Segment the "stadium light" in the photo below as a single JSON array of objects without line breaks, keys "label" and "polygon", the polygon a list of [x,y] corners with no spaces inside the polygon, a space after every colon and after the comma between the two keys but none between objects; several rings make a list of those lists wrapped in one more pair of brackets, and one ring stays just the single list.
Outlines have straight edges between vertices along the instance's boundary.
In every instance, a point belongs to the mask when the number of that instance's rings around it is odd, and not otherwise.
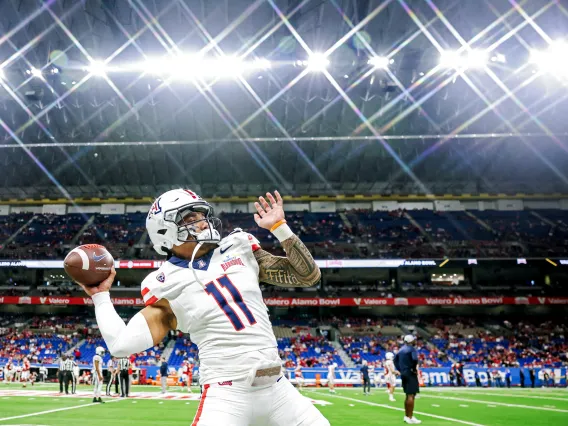
[{"label": "stadium light", "polygon": [[207,59],[192,55],[183,55],[172,58],[157,58],[149,59],[141,64],[136,64],[127,69],[133,71],[139,69],[148,73],[163,75],[161,74],[169,75],[176,79],[210,78],[221,77],[232,78],[240,75],[249,70],[258,69],[267,69],[271,66],[270,61],[263,59],[245,62],[241,58],[234,56],[225,56],[217,58]]},{"label": "stadium light", "polygon": [[106,75],[107,69],[106,65],[104,62],[100,61],[91,61],[90,65],[86,68],[86,69],[90,74],[98,76],[102,76]]},{"label": "stadium light", "polygon": [[488,61],[488,52],[481,50],[474,50],[467,53],[467,68],[483,68],[487,65]]},{"label": "stadium light", "polygon": [[482,68],[486,66],[489,57],[488,52],[481,50],[474,50],[462,53],[455,51],[445,51],[440,54],[440,65],[445,68],[462,69],[469,69]]},{"label": "stadium light", "polygon": [[555,75],[568,77],[568,44],[562,41],[555,41],[545,50],[535,50],[531,52],[530,62],[538,66],[540,70]]},{"label": "stadium light", "polygon": [[328,57],[322,53],[313,53],[308,59],[306,63],[308,70],[314,72],[319,72],[325,70],[329,64],[330,61],[326,58]]},{"label": "stadium light", "polygon": [[376,56],[377,57],[373,57],[368,60],[368,64],[373,66],[374,68],[379,69],[387,69],[389,65],[394,63],[394,60],[386,57]]},{"label": "stadium light", "polygon": [[33,76],[33,77],[42,78],[42,72],[41,70],[34,67],[31,67],[31,69],[26,71],[26,73]]}]

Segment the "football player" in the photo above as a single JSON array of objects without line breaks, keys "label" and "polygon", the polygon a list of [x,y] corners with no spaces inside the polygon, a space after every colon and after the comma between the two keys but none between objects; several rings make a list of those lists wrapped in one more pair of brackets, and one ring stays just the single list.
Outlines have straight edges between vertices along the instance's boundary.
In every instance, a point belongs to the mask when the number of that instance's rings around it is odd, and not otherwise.
[{"label": "football player", "polygon": [[384,371],[385,383],[386,383],[389,396],[389,400],[393,402],[395,401],[394,396],[394,392],[396,385],[396,376],[400,374],[396,369],[393,360],[395,355],[391,352],[386,352],[386,360],[384,366]]},{"label": "football player", "polygon": [[301,364],[300,366],[299,360],[296,366],[294,371],[295,375],[295,378],[297,386],[297,387],[301,391],[304,385],[304,379]]},{"label": "football player", "polygon": [[170,330],[180,330],[191,335],[200,352],[200,383],[203,387],[203,394],[193,424],[202,426],[223,424],[242,425],[257,423],[276,426],[311,425],[330,425],[321,413],[289,383],[282,373],[277,344],[259,286],[259,282],[286,287],[308,287],[316,285],[320,279],[320,270],[306,247],[287,225],[284,218],[283,201],[278,192],[261,197],[255,204],[257,213],[253,216],[257,225],[270,231],[281,243],[286,252],[286,257],[277,257],[263,250],[255,236],[237,229],[221,239],[221,221],[214,216],[212,206],[191,190],[177,189],[165,193],[155,200],[147,217],[146,226],[155,250],[168,258],[158,270],[150,273],[142,282],[141,291],[146,307],[126,324],[115,311],[109,294],[116,272],[96,287],[82,287],[93,299],[98,326],[111,353],[119,358],[143,351],[162,341]]},{"label": "football player", "polygon": [[24,357],[23,360],[22,365],[21,380],[23,383],[23,387],[27,387],[27,384],[30,380],[31,369],[31,365],[27,357]]},{"label": "football player", "polygon": [[93,383],[94,388],[93,391],[93,403],[105,403],[102,401],[101,394],[103,383],[103,376],[102,371],[103,365],[103,361],[102,357],[104,356],[105,350],[104,348],[100,346],[96,348],[96,353],[93,357],[93,365],[92,369]]},{"label": "football player", "polygon": [[191,392],[191,388],[193,369],[193,365],[186,358],[183,362],[182,369],[182,391],[185,386],[187,386],[188,393],[189,392]]},{"label": "football player", "polygon": [[10,357],[7,362],[7,363],[4,368],[4,377],[5,383],[11,383],[14,379],[15,371],[15,367],[13,361],[14,360]]},{"label": "football player", "polygon": [[335,372],[337,367],[337,363],[331,363],[328,367],[328,377],[327,375],[328,380],[328,384],[329,392],[332,393],[336,393],[335,388]]}]

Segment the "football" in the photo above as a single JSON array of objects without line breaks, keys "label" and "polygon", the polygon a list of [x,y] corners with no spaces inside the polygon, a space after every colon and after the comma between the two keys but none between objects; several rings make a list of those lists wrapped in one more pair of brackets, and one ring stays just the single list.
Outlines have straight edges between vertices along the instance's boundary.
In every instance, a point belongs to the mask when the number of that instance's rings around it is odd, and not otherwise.
[{"label": "football", "polygon": [[69,252],[64,261],[64,268],[67,274],[76,282],[89,286],[95,286],[102,282],[110,275],[114,260],[112,256],[105,247],[97,244],[88,244],[77,247]]}]

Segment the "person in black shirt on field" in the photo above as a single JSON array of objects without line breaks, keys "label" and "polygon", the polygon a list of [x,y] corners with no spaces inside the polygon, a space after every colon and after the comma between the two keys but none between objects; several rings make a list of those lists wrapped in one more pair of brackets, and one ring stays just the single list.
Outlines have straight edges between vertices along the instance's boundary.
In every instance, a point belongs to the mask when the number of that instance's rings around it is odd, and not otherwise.
[{"label": "person in black shirt on field", "polygon": [[525,377],[524,373],[523,368],[520,368],[519,372],[520,378],[520,384],[523,389],[525,386]]},{"label": "person in black shirt on field", "polygon": [[418,356],[416,348],[414,347],[415,337],[411,335],[406,335],[404,339],[405,344],[395,356],[394,360],[395,368],[400,372],[401,376],[403,389],[406,395],[405,406],[405,416],[403,419],[404,422],[410,424],[419,424],[422,422],[413,416],[415,401],[415,397],[419,392],[419,384],[417,371],[418,363]]},{"label": "person in black shirt on field", "polygon": [[482,385],[479,375],[477,371],[475,371],[474,378],[475,378],[476,386],[478,387],[482,387]]},{"label": "person in black shirt on field", "polygon": [[533,367],[532,366],[529,370],[529,376],[531,383],[531,387],[534,388],[535,386],[535,378],[536,380],[535,372]]},{"label": "person in black shirt on field", "polygon": [[547,386],[548,387],[550,386],[549,382],[550,378],[550,376],[547,370],[543,370],[543,380],[542,382],[543,386]]},{"label": "person in black shirt on field", "polygon": [[366,395],[370,394],[370,380],[369,371],[367,363],[364,359],[362,368],[360,369],[362,376],[363,381],[364,395]]},{"label": "person in black shirt on field", "polygon": [[455,377],[453,365],[450,369],[449,374],[449,378],[450,386],[454,387],[454,381]]},{"label": "person in black shirt on field", "polygon": [[456,378],[456,386],[460,387],[463,386],[463,382],[462,379],[463,377],[460,368],[460,364],[458,363],[454,366]]},{"label": "person in black shirt on field", "polygon": [[511,374],[510,369],[506,369],[505,379],[507,388],[510,388],[511,386]]},{"label": "person in black shirt on field", "polygon": [[488,367],[488,369],[486,371],[487,375],[488,387],[491,388],[492,386],[492,376],[491,372]]}]

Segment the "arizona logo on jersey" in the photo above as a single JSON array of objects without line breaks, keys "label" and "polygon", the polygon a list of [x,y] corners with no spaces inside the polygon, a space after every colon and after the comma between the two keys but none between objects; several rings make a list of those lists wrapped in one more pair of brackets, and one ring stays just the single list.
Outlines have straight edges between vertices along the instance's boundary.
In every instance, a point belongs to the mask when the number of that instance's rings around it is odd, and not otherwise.
[{"label": "arizona logo on jersey", "polygon": [[228,269],[233,266],[245,266],[240,257],[232,257],[228,256],[222,261],[221,266],[224,272]]}]

